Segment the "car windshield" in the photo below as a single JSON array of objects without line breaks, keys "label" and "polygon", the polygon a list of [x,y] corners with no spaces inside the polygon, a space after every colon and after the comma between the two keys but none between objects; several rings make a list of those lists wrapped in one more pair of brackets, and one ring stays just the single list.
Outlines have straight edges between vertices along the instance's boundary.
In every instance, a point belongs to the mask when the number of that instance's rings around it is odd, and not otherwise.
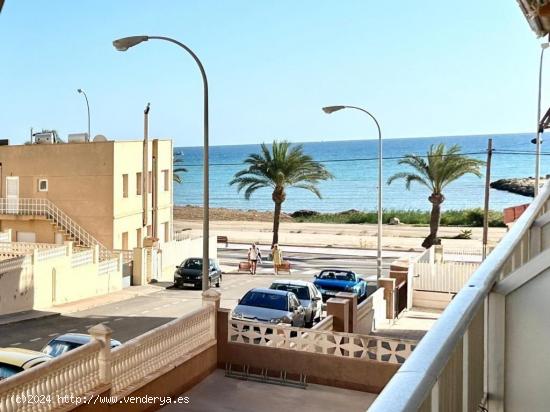
[{"label": "car windshield", "polygon": [[0,363],[0,380],[2,380],[10,377],[24,370],[23,369],[23,368],[12,365],[11,365],[4,363]]},{"label": "car windshield", "polygon": [[240,305],[259,307],[278,310],[284,311],[288,311],[288,300],[286,295],[284,295],[273,293],[250,291],[243,297],[239,304]]},{"label": "car windshield", "polygon": [[42,350],[43,353],[56,357],[61,355],[66,352],[74,349],[80,346],[79,344],[62,341],[53,341],[46,346]]},{"label": "car windshield", "polygon": [[310,298],[309,288],[304,285],[300,285],[280,284],[274,283],[271,287],[271,289],[287,291],[292,292],[296,295],[299,300],[309,300]]},{"label": "car windshield", "polygon": [[338,280],[343,281],[354,281],[355,279],[354,274],[351,272],[328,271],[322,271],[318,277],[320,279]]},{"label": "car windshield", "polygon": [[184,269],[191,269],[202,270],[202,259],[187,259],[184,264]]}]

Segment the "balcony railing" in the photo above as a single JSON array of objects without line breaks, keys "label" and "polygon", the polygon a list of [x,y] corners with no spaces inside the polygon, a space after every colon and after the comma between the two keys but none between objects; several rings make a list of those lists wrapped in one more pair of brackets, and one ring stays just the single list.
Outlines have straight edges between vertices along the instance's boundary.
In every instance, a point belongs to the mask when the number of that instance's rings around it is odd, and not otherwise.
[{"label": "balcony railing", "polygon": [[[549,235],[544,230],[550,221],[550,187],[548,183],[533,202],[451,302],[440,318],[419,344],[369,409],[370,412],[427,411],[475,411],[487,401],[489,411],[504,409],[504,392],[506,375],[504,369],[505,357],[510,355],[507,351],[504,332],[506,319],[502,297],[494,288],[495,284],[514,272],[514,278],[519,273],[515,271],[550,246],[545,240]],[[550,266],[550,260],[544,267]]]}]

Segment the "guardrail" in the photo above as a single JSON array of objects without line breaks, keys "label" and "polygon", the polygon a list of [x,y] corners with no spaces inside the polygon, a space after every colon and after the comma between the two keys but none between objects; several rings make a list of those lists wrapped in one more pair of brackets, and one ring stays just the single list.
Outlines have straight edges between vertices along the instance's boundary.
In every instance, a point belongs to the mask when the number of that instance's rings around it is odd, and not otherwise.
[{"label": "guardrail", "polygon": [[[501,406],[495,408],[502,410],[503,394],[497,393],[488,397],[484,383],[486,379],[490,387],[504,381],[504,373],[501,362],[504,351],[504,342],[495,343],[490,334],[499,328],[498,318],[488,310],[491,317],[485,318],[485,301],[492,305],[488,297],[495,283],[539,254],[542,247],[540,229],[534,224],[537,219],[550,210],[550,184],[547,183],[527,209],[468,281],[466,285],[454,298],[439,319],[423,338],[409,358],[394,376],[369,409],[370,412],[381,412],[459,410],[476,410],[487,398]],[[497,346],[484,350],[484,341]],[[484,368],[485,364],[489,365],[490,374]],[[531,230],[535,231],[532,237]]]},{"label": "guardrail", "polygon": [[379,337],[374,336],[285,326],[242,321],[230,319],[228,323],[228,342],[239,343],[307,352],[339,357],[352,358],[359,360],[370,360],[400,364],[406,360],[418,342],[405,340]]},{"label": "guardrail", "polygon": [[151,380],[153,376],[167,366],[173,364],[176,360],[189,356],[195,351],[215,340],[215,330],[216,314],[214,305],[208,305],[194,311],[183,317],[172,321],[135,338],[112,350],[112,395],[120,397],[139,388],[146,382]]},{"label": "guardrail", "polygon": [[79,396],[83,400],[82,396],[96,389],[101,386],[100,371],[100,352],[103,346],[102,342],[96,340],[92,341],[59,357],[48,361],[0,382],[0,411],[5,412],[47,411],[59,409],[67,410],[76,407],[75,402],[68,399],[72,396]]}]

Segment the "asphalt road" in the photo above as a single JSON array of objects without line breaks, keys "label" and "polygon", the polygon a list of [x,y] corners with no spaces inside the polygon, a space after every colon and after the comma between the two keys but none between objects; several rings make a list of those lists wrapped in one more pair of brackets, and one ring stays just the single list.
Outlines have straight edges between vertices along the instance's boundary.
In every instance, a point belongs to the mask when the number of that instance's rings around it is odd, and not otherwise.
[{"label": "asphalt road", "polygon": [[[18,347],[39,350],[53,337],[68,332],[86,333],[89,328],[98,323],[102,323],[113,329],[113,338],[124,342],[200,307],[202,303],[200,290],[183,290],[171,288],[170,283],[158,284],[158,291],[151,294],[101,306],[86,310],[49,318],[29,320],[7,325],[0,325],[0,347]],[[222,307],[232,308],[237,304],[237,300],[253,287],[268,287],[274,279],[286,278],[311,280],[314,274],[327,267],[339,267],[352,269],[360,274],[368,276],[376,273],[376,260],[372,257],[318,254],[319,253],[285,252],[285,260],[291,261],[292,273],[275,276],[270,261],[260,267],[256,276],[245,274],[224,274],[220,290],[222,294]],[[218,250],[218,257],[223,268],[233,270],[238,266],[239,261],[245,260],[246,250],[237,247]],[[397,257],[388,255],[384,260],[386,271],[389,263]]]}]

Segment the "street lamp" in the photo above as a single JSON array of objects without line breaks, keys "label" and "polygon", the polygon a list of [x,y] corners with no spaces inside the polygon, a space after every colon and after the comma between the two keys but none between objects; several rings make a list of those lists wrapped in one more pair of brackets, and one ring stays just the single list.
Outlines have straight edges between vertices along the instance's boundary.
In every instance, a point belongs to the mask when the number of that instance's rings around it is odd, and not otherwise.
[{"label": "street lamp", "polygon": [[378,226],[377,249],[377,280],[378,284],[382,273],[382,220],[383,216],[382,207],[382,138],[380,126],[376,118],[368,111],[362,108],[354,106],[349,106],[340,105],[336,106],[329,106],[322,109],[325,113],[330,114],[343,109],[355,109],[363,112],[373,119],[378,129],[378,206],[378,217],[377,222]]},{"label": "street lamp", "polygon": [[83,90],[79,88],[77,91],[79,94],[83,94],[85,98],[86,102],[87,110],[88,128],[88,136],[87,140],[89,141],[91,139],[90,130],[90,111],[88,99],[86,94]]},{"label": "street lamp", "polygon": [[203,111],[203,131],[204,135],[203,146],[203,172],[204,176],[203,189],[203,250],[202,285],[203,291],[208,289],[209,279],[209,184],[209,152],[208,93],[208,83],[205,70],[201,62],[195,53],[188,47],[182,43],[171,38],[159,36],[134,36],[118,39],[113,42],[113,46],[119,51],[124,51],[145,41],[155,39],[167,41],[176,44],[188,52],[198,65],[203,81],[204,104]]},{"label": "street lamp", "polygon": [[544,52],[550,45],[550,43],[546,42],[541,44],[541,48],[539,70],[538,95],[537,118],[537,124],[535,144],[536,144],[536,154],[535,177],[534,196],[536,197],[538,194],[540,181],[540,177],[541,143],[540,134],[542,133],[541,126],[541,105],[542,83],[542,76],[543,64]]}]

